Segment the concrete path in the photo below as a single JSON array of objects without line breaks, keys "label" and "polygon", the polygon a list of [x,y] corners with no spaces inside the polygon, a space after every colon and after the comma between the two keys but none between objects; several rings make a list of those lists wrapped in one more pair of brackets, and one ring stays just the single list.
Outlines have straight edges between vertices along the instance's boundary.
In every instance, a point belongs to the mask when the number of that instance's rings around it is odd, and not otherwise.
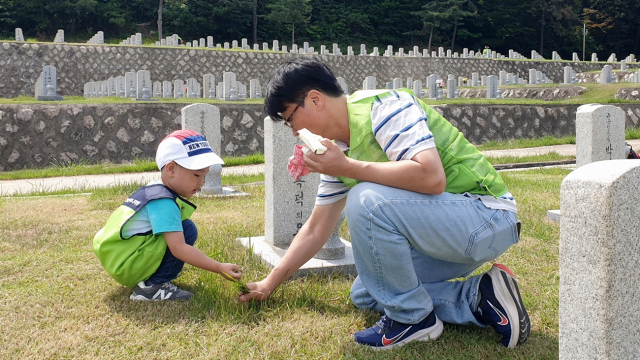
[{"label": "concrete path", "polygon": [[[144,173],[120,174],[73,176],[23,180],[0,180],[0,196],[9,196],[41,191],[55,191],[65,189],[74,189],[89,192],[96,188],[135,183],[145,183],[159,179],[160,172],[146,172]],[[561,155],[575,155],[575,145],[559,145],[530,148],[484,151],[485,155],[494,157],[507,156],[523,156],[544,154],[555,151]],[[222,175],[260,174],[264,172],[264,164],[223,168]],[[628,141],[635,151],[640,151],[640,140],[630,140]]]}]

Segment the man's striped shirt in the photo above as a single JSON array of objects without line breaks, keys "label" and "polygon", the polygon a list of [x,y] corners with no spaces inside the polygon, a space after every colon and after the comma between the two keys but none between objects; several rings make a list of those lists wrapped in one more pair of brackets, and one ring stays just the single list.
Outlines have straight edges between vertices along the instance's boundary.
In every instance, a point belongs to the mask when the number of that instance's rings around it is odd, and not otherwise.
[{"label": "man's striped shirt", "polygon": [[[386,154],[390,161],[409,160],[422,151],[435,147],[433,135],[428,127],[426,114],[414,96],[404,92],[391,91],[376,97],[372,107],[371,116],[372,128],[377,141]],[[350,188],[335,177],[321,174],[321,179],[316,200],[316,205],[325,205],[333,203],[347,196]],[[481,196],[469,194],[464,195],[482,200],[485,206],[494,209],[503,209],[516,212],[516,204],[512,194],[508,193],[497,199],[492,196]],[[340,141],[335,142],[344,151],[348,150],[348,145]]]}]

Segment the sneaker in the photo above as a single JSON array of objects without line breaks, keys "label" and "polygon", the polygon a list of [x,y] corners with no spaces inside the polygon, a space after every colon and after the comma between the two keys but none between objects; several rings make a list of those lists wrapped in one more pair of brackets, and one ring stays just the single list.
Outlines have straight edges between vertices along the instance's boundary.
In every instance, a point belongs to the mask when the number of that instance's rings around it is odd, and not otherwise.
[{"label": "sneaker", "polygon": [[388,349],[401,346],[411,341],[427,341],[436,339],[443,332],[443,324],[441,320],[437,318],[433,310],[427,317],[417,324],[406,324],[395,321],[384,315],[381,318],[374,326],[354,334],[355,341],[361,344],[370,346],[376,350]]},{"label": "sneaker", "polygon": [[147,286],[144,281],[140,281],[135,287],[130,297],[131,300],[153,301],[172,300],[189,300],[192,294],[192,293],[181,289],[169,282],[158,284],[154,284]]},{"label": "sneaker", "polygon": [[482,277],[479,287],[480,298],[478,308],[475,314],[479,321],[494,328],[496,332],[502,336],[502,344],[509,348],[514,348],[524,343],[530,334],[531,326],[530,320],[521,298],[517,283],[511,270],[503,264],[494,264],[492,268]]}]

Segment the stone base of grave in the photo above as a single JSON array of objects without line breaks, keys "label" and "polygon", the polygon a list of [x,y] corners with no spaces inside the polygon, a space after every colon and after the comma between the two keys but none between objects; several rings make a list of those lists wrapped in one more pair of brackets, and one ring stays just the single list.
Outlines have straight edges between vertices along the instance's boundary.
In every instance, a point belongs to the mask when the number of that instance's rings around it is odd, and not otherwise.
[{"label": "stone base of grave", "polygon": [[548,214],[547,215],[548,219],[555,222],[560,223],[561,219],[561,214],[560,210],[548,210]]},{"label": "stone base of grave", "polygon": [[155,98],[145,99],[139,98],[135,98],[135,101],[159,101],[159,99]]},{"label": "stone base of grave", "polygon": [[[336,274],[340,273],[344,276],[350,276],[355,277],[357,276],[351,243],[343,239],[339,239],[345,245],[345,257],[341,259],[331,260],[323,260],[312,258],[299,269],[292,277],[294,278],[305,277],[314,274]],[[252,252],[261,256],[263,263],[270,268],[274,267],[280,262],[286,251],[286,249],[275,247],[265,241],[265,236],[256,237],[238,238],[237,240],[241,242],[245,247],[253,249]]]},{"label": "stone base of grave", "polygon": [[37,97],[37,101],[62,101],[63,99],[63,97],[62,96],[54,95],[42,95]]},{"label": "stone base of grave", "polygon": [[222,187],[220,191],[216,191],[204,189],[201,189],[197,194],[197,196],[204,197],[216,197],[239,196],[247,196],[250,194],[241,192],[229,187]]}]

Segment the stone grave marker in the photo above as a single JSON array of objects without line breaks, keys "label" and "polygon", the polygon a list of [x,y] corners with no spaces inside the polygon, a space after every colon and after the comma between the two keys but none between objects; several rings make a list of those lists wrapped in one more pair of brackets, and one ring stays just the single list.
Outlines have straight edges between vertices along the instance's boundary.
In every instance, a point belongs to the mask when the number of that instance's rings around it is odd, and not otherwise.
[{"label": "stone grave marker", "polygon": [[184,98],[185,96],[184,91],[185,93],[184,82],[183,80],[174,80],[173,84],[174,92],[174,98]]},{"label": "stone grave marker", "polygon": [[[208,104],[196,103],[187,106],[181,109],[181,121],[182,129],[187,129],[195,131],[201,134],[206,138],[210,145],[212,150],[216,155],[221,156],[221,140],[220,111],[218,107]],[[211,165],[209,173],[205,177],[205,181],[200,191],[201,195],[221,195],[225,196],[235,193],[233,189],[221,186],[221,178],[222,164]]]},{"label": "stone grave marker", "polygon": [[342,87],[343,93],[347,96],[349,96],[349,92],[348,85],[345,79],[341,77],[337,77],[337,80],[340,85],[341,89]]},{"label": "stone grave marker", "polygon": [[173,97],[172,86],[171,82],[169,81],[163,81],[162,86],[163,99],[164,98],[171,98]]},{"label": "stone grave marker", "polygon": [[437,75],[435,74],[431,74],[433,75],[429,75],[426,79],[426,82],[428,90],[428,95],[426,96],[430,99],[437,99],[438,96],[436,80],[437,80]]},{"label": "stone grave marker", "polygon": [[399,89],[403,87],[403,82],[401,78],[394,78],[392,84],[392,89]]},{"label": "stone grave marker", "polygon": [[498,97],[498,77],[494,75],[491,75],[487,77],[487,93],[486,97],[489,99],[494,99]]},{"label": "stone grave marker", "polygon": [[236,82],[236,74],[232,72],[224,72],[223,75],[223,89],[222,98],[226,101],[238,101],[238,88]]},{"label": "stone grave marker", "polygon": [[479,86],[479,73],[475,72],[473,73],[472,74],[471,85],[469,86],[475,87]]},{"label": "stone grave marker", "polygon": [[214,46],[213,37],[211,36],[207,36],[207,48],[213,48]]},{"label": "stone grave marker", "polygon": [[150,71],[146,70],[139,70],[136,74],[137,83],[136,90],[137,88],[136,95],[136,100],[147,101],[156,100],[158,99],[151,99],[152,90],[152,84],[150,76]]},{"label": "stone grave marker", "polygon": [[23,33],[21,28],[15,28],[15,41],[20,42],[24,42],[24,38]]},{"label": "stone grave marker", "polygon": [[608,84],[613,82],[612,70],[612,66],[610,65],[605,65],[602,70],[599,83],[602,84]]},{"label": "stone grave marker", "polygon": [[249,89],[249,98],[254,99],[258,99],[262,98],[262,90],[259,79],[252,79],[250,80]]},{"label": "stone grave marker", "polygon": [[596,53],[592,53],[591,60],[593,62],[598,62],[597,54]]},{"label": "stone grave marker", "polygon": [[455,79],[449,78],[447,81],[447,98],[449,99],[458,98],[458,93]]},{"label": "stone grave marker", "polygon": [[203,98],[214,99],[216,98],[216,87],[215,76],[211,74],[206,74],[204,75],[203,76],[203,88],[202,95],[203,93]]},{"label": "stone grave marker", "polygon": [[377,81],[375,77],[373,76],[367,76],[363,82],[363,90],[375,90],[377,87]]},{"label": "stone grave marker", "polygon": [[273,51],[278,52],[279,50],[279,41],[277,40],[273,40],[272,49]]},{"label": "stone grave marker", "polygon": [[559,266],[560,270],[559,305],[559,359],[567,360],[600,359],[614,360],[621,359],[637,359],[640,347],[640,301],[640,289],[636,275],[640,266],[640,200],[640,161],[625,159],[590,163],[573,171],[562,181],[560,205],[562,214],[560,226]]},{"label": "stone grave marker", "polygon": [[424,90],[423,89],[423,85],[421,80],[414,80],[412,86],[413,91],[415,95],[419,98],[424,98],[425,94]]},{"label": "stone grave marker", "polygon": [[199,90],[198,91],[199,86],[197,84],[197,80],[194,78],[188,78],[186,84],[187,82],[187,92],[184,97],[193,98],[197,98]]},{"label": "stone grave marker", "polygon": [[262,50],[264,51],[268,51],[269,49],[268,44],[267,42],[263,42],[262,45]]},{"label": "stone grave marker", "polygon": [[125,97],[130,98],[136,98],[137,88],[137,74],[134,72],[126,72],[125,75]]},{"label": "stone grave marker", "polygon": [[40,84],[36,86],[36,99],[39,101],[57,101],[64,100],[62,96],[57,95],[57,78],[56,67],[49,65],[45,65],[41,73],[39,78]]},{"label": "stone grave marker", "polygon": [[158,81],[154,82],[153,83],[153,93],[152,97],[157,98],[161,98],[163,97],[162,86],[162,82]]},{"label": "stone grave marker", "polygon": [[622,159],[626,159],[625,148],[625,112],[616,106],[595,104],[589,104],[578,107],[576,114],[576,166],[580,167],[592,162],[605,160]]},{"label": "stone grave marker", "polygon": [[[302,141],[295,137],[291,136],[291,131],[280,123],[275,123],[268,116],[264,121],[265,151],[265,236],[243,238],[237,239],[244,245],[253,249],[253,253],[260,254],[264,263],[270,267],[276,266],[295,236],[309,217],[314,207],[320,175],[316,173],[312,173],[296,181],[292,179],[287,168],[288,158],[292,155],[295,144],[303,145]],[[293,276],[298,277],[320,272],[341,272],[346,275],[355,275],[355,268],[351,246],[349,242],[339,238],[338,230],[343,220],[342,216],[328,241],[316,256],[300,268]]]}]

